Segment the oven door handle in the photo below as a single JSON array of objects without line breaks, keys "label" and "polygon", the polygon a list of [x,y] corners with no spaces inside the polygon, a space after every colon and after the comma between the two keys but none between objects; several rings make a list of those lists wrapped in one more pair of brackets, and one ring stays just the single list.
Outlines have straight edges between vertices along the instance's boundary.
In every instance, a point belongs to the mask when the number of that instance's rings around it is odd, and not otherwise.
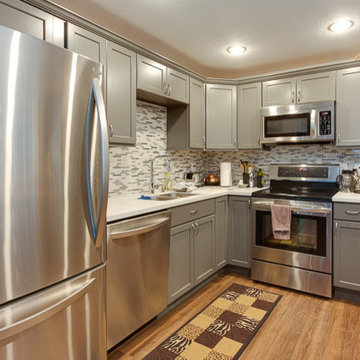
[{"label": "oven door handle", "polygon": [[318,210],[314,209],[307,211],[302,210],[298,210],[292,209],[292,213],[296,215],[313,216],[322,217],[326,217],[331,211],[327,209]]},{"label": "oven door handle", "polygon": [[[317,216],[325,217],[329,214],[331,214],[332,210],[327,208],[310,208],[300,207],[302,208],[295,207],[291,207],[291,212],[296,215],[300,215]],[[267,211],[271,212],[271,203],[268,203],[262,202],[260,203],[253,203],[253,210]]]}]

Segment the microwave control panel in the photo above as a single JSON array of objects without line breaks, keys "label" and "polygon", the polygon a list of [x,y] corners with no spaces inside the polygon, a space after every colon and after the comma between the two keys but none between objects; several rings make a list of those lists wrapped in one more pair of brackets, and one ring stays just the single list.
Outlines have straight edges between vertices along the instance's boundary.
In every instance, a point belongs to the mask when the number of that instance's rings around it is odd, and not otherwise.
[{"label": "microwave control panel", "polygon": [[324,136],[331,135],[331,111],[320,111],[319,114],[319,134],[320,136]]}]

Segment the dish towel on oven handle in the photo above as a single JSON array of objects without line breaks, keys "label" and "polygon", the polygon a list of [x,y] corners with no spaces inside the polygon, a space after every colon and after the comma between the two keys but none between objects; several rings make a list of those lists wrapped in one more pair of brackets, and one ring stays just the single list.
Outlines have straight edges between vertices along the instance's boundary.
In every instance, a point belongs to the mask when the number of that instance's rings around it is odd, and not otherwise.
[{"label": "dish towel on oven handle", "polygon": [[290,239],[291,219],[291,210],[290,206],[276,204],[272,204],[271,207],[272,226],[273,234],[274,238],[280,240],[286,240]]}]

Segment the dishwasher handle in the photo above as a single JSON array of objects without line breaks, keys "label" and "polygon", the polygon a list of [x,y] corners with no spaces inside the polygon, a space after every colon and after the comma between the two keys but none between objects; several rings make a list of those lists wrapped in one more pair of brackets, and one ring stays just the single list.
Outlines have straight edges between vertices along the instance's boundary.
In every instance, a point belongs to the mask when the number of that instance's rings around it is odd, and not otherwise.
[{"label": "dishwasher handle", "polygon": [[110,238],[111,240],[115,240],[122,239],[122,238],[135,236],[152,231],[153,231],[161,227],[167,223],[170,219],[169,217],[164,218],[164,216],[157,221],[147,226],[141,227],[140,227],[133,229],[121,231],[115,231],[110,233]]}]

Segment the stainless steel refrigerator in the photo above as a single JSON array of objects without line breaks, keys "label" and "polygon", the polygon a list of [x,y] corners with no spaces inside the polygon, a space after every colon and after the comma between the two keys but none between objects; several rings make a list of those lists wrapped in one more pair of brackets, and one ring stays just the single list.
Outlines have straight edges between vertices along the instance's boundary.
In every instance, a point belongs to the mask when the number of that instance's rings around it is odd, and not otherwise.
[{"label": "stainless steel refrigerator", "polygon": [[0,25],[0,282],[0,359],[12,360],[35,359],[106,360],[105,285],[105,256],[106,252],[104,238],[108,189],[108,139],[104,105],[101,89],[102,79],[102,65],[79,55]]}]

